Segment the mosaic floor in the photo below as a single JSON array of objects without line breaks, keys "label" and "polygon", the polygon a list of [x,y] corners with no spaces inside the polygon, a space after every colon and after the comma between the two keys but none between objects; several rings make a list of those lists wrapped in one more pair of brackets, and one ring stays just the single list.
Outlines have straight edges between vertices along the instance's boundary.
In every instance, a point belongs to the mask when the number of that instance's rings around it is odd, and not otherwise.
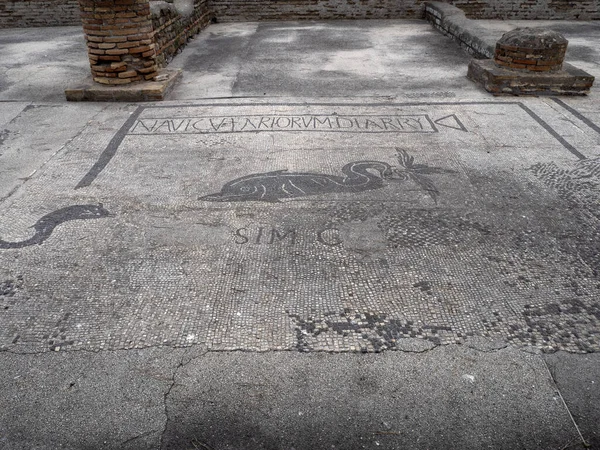
[{"label": "mosaic floor", "polygon": [[94,130],[88,127],[0,208],[0,347],[22,352],[142,348],[154,345],[183,346],[202,343],[214,350],[378,351],[401,348],[402,339],[417,338],[437,345],[463,341],[470,336],[492,336],[516,345],[581,352],[600,350],[600,207],[600,151],[574,147],[544,119],[520,102],[495,102],[407,104],[248,104],[150,105],[139,107],[107,145],[94,145]]}]

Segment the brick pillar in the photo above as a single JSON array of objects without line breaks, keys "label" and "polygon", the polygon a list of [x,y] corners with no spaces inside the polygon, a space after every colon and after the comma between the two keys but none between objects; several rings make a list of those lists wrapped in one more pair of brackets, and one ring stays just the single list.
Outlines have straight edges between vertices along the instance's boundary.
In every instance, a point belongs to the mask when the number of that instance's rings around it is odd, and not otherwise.
[{"label": "brick pillar", "polygon": [[95,82],[110,85],[120,85],[138,81],[153,79],[157,74],[156,52],[149,4],[149,0],[79,0],[84,31],[86,39],[93,78]]}]

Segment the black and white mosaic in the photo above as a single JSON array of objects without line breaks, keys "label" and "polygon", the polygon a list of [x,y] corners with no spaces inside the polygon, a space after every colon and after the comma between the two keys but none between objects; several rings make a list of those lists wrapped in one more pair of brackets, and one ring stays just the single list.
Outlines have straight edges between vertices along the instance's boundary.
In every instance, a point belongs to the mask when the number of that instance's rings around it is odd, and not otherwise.
[{"label": "black and white mosaic", "polygon": [[35,233],[27,239],[16,242],[10,242],[0,239],[0,249],[14,249],[26,247],[34,245],[39,245],[46,241],[56,227],[65,222],[73,220],[84,220],[95,219],[109,216],[109,212],[100,205],[74,205],[62,208],[45,215],[39,219],[33,226]]},{"label": "black and white mosaic", "polygon": [[340,169],[344,176],[328,175],[308,172],[300,173],[290,172],[286,169],[269,172],[248,175],[228,182],[222,187],[221,192],[200,197],[200,200],[219,202],[254,201],[277,202],[282,200],[317,195],[337,193],[358,193],[383,188],[389,181],[412,181],[424,190],[435,200],[439,193],[433,182],[424,175],[442,173],[451,173],[452,171],[414,163],[414,157],[409,155],[406,150],[397,149],[399,166],[394,168],[386,162],[378,161],[357,161],[348,163]]},{"label": "black and white mosaic", "polygon": [[[80,152],[95,130],[86,130],[31,180],[11,204],[0,204],[0,348],[21,351],[101,350],[203,344],[213,350],[383,351],[404,349],[408,340],[430,346],[463,342],[470,337],[493,337],[513,345],[551,351],[591,352],[600,350],[600,212],[600,159],[573,146],[531,110],[515,102],[475,104],[461,103],[417,105],[230,105],[141,107],[105,147]],[[483,109],[503,117],[496,122],[481,120]],[[540,146],[528,144],[533,132]],[[509,126],[514,136],[502,135]],[[514,145],[506,151],[507,138]]]}]

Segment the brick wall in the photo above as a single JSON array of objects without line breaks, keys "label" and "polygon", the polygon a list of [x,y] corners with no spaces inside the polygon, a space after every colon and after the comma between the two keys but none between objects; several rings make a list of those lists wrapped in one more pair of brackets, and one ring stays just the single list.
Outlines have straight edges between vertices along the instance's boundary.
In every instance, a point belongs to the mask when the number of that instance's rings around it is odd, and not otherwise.
[{"label": "brick wall", "polygon": [[[219,21],[291,20],[312,19],[356,19],[379,18],[422,18],[424,14],[424,0],[209,0],[209,7]],[[488,19],[570,19],[599,20],[600,16],[599,0],[572,1],[568,0],[449,0],[445,1],[463,9],[469,18]]]},{"label": "brick wall", "polygon": [[78,2],[77,0],[0,0],[0,28],[32,27],[47,26],[56,26],[81,25]]},{"label": "brick wall", "polygon": [[[356,19],[379,18],[421,18],[424,14],[424,0],[195,0],[194,17],[190,24],[210,10],[219,21],[289,20],[312,19]],[[569,19],[600,20],[600,0],[446,0],[465,11],[468,18],[495,19]],[[0,0],[0,28],[44,26],[76,25],[81,24],[77,0]],[[175,35],[165,42],[176,39],[189,24],[167,11],[158,20],[164,19],[165,23],[158,25],[175,31]],[[168,55],[170,46],[165,44],[165,56]],[[198,16],[196,11],[203,11]]]},{"label": "brick wall", "polygon": [[600,20],[600,0],[586,0],[580,1],[562,0],[453,0],[448,2],[462,9],[469,18],[478,19],[521,19],[544,20]]},{"label": "brick wall", "polygon": [[209,6],[218,21],[246,21],[271,20],[333,19],[372,19],[395,18],[419,18],[423,16],[423,0],[209,0]]},{"label": "brick wall", "polygon": [[188,39],[196,34],[210,22],[211,16],[208,9],[207,0],[195,0],[192,8],[188,11],[179,12],[172,3],[164,1],[156,1],[150,2],[153,27],[155,33],[154,37],[156,45],[157,59],[157,63],[162,67],[166,66],[179,50],[186,45]]}]

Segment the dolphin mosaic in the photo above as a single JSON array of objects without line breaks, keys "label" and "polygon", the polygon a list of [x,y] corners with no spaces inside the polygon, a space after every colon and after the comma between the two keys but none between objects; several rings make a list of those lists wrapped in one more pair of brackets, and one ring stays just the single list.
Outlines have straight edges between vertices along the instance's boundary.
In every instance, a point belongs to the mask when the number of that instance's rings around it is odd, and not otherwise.
[{"label": "dolphin mosaic", "polygon": [[346,164],[341,170],[344,176],[328,175],[305,172],[289,172],[285,170],[253,174],[238,178],[227,183],[222,187],[221,192],[200,197],[201,200],[212,201],[255,201],[276,202],[285,199],[330,193],[357,192],[379,189],[385,186],[384,179],[392,175],[392,168],[388,163],[377,161],[357,161]]},{"label": "dolphin mosaic", "polygon": [[415,182],[436,200],[438,192],[432,182],[423,176],[423,174],[448,173],[453,171],[414,164],[414,158],[404,150],[397,149],[399,163],[402,168],[394,167],[385,162],[368,160],[351,162],[343,166],[341,170],[344,176],[322,174],[306,172],[290,172],[284,170],[246,175],[228,182],[223,186],[220,192],[199,197],[199,200],[215,202],[261,201],[268,202],[279,202],[283,199],[290,199],[314,195],[334,193],[357,193],[384,188],[389,181],[402,181],[411,180]]},{"label": "dolphin mosaic", "polygon": [[43,243],[52,233],[57,226],[65,222],[73,220],[82,220],[95,219],[109,216],[111,214],[101,205],[95,205],[89,204],[87,205],[74,205],[59,209],[48,214],[39,219],[33,226],[35,233],[31,238],[22,241],[14,242],[5,241],[0,239],[0,249],[16,249]]}]

